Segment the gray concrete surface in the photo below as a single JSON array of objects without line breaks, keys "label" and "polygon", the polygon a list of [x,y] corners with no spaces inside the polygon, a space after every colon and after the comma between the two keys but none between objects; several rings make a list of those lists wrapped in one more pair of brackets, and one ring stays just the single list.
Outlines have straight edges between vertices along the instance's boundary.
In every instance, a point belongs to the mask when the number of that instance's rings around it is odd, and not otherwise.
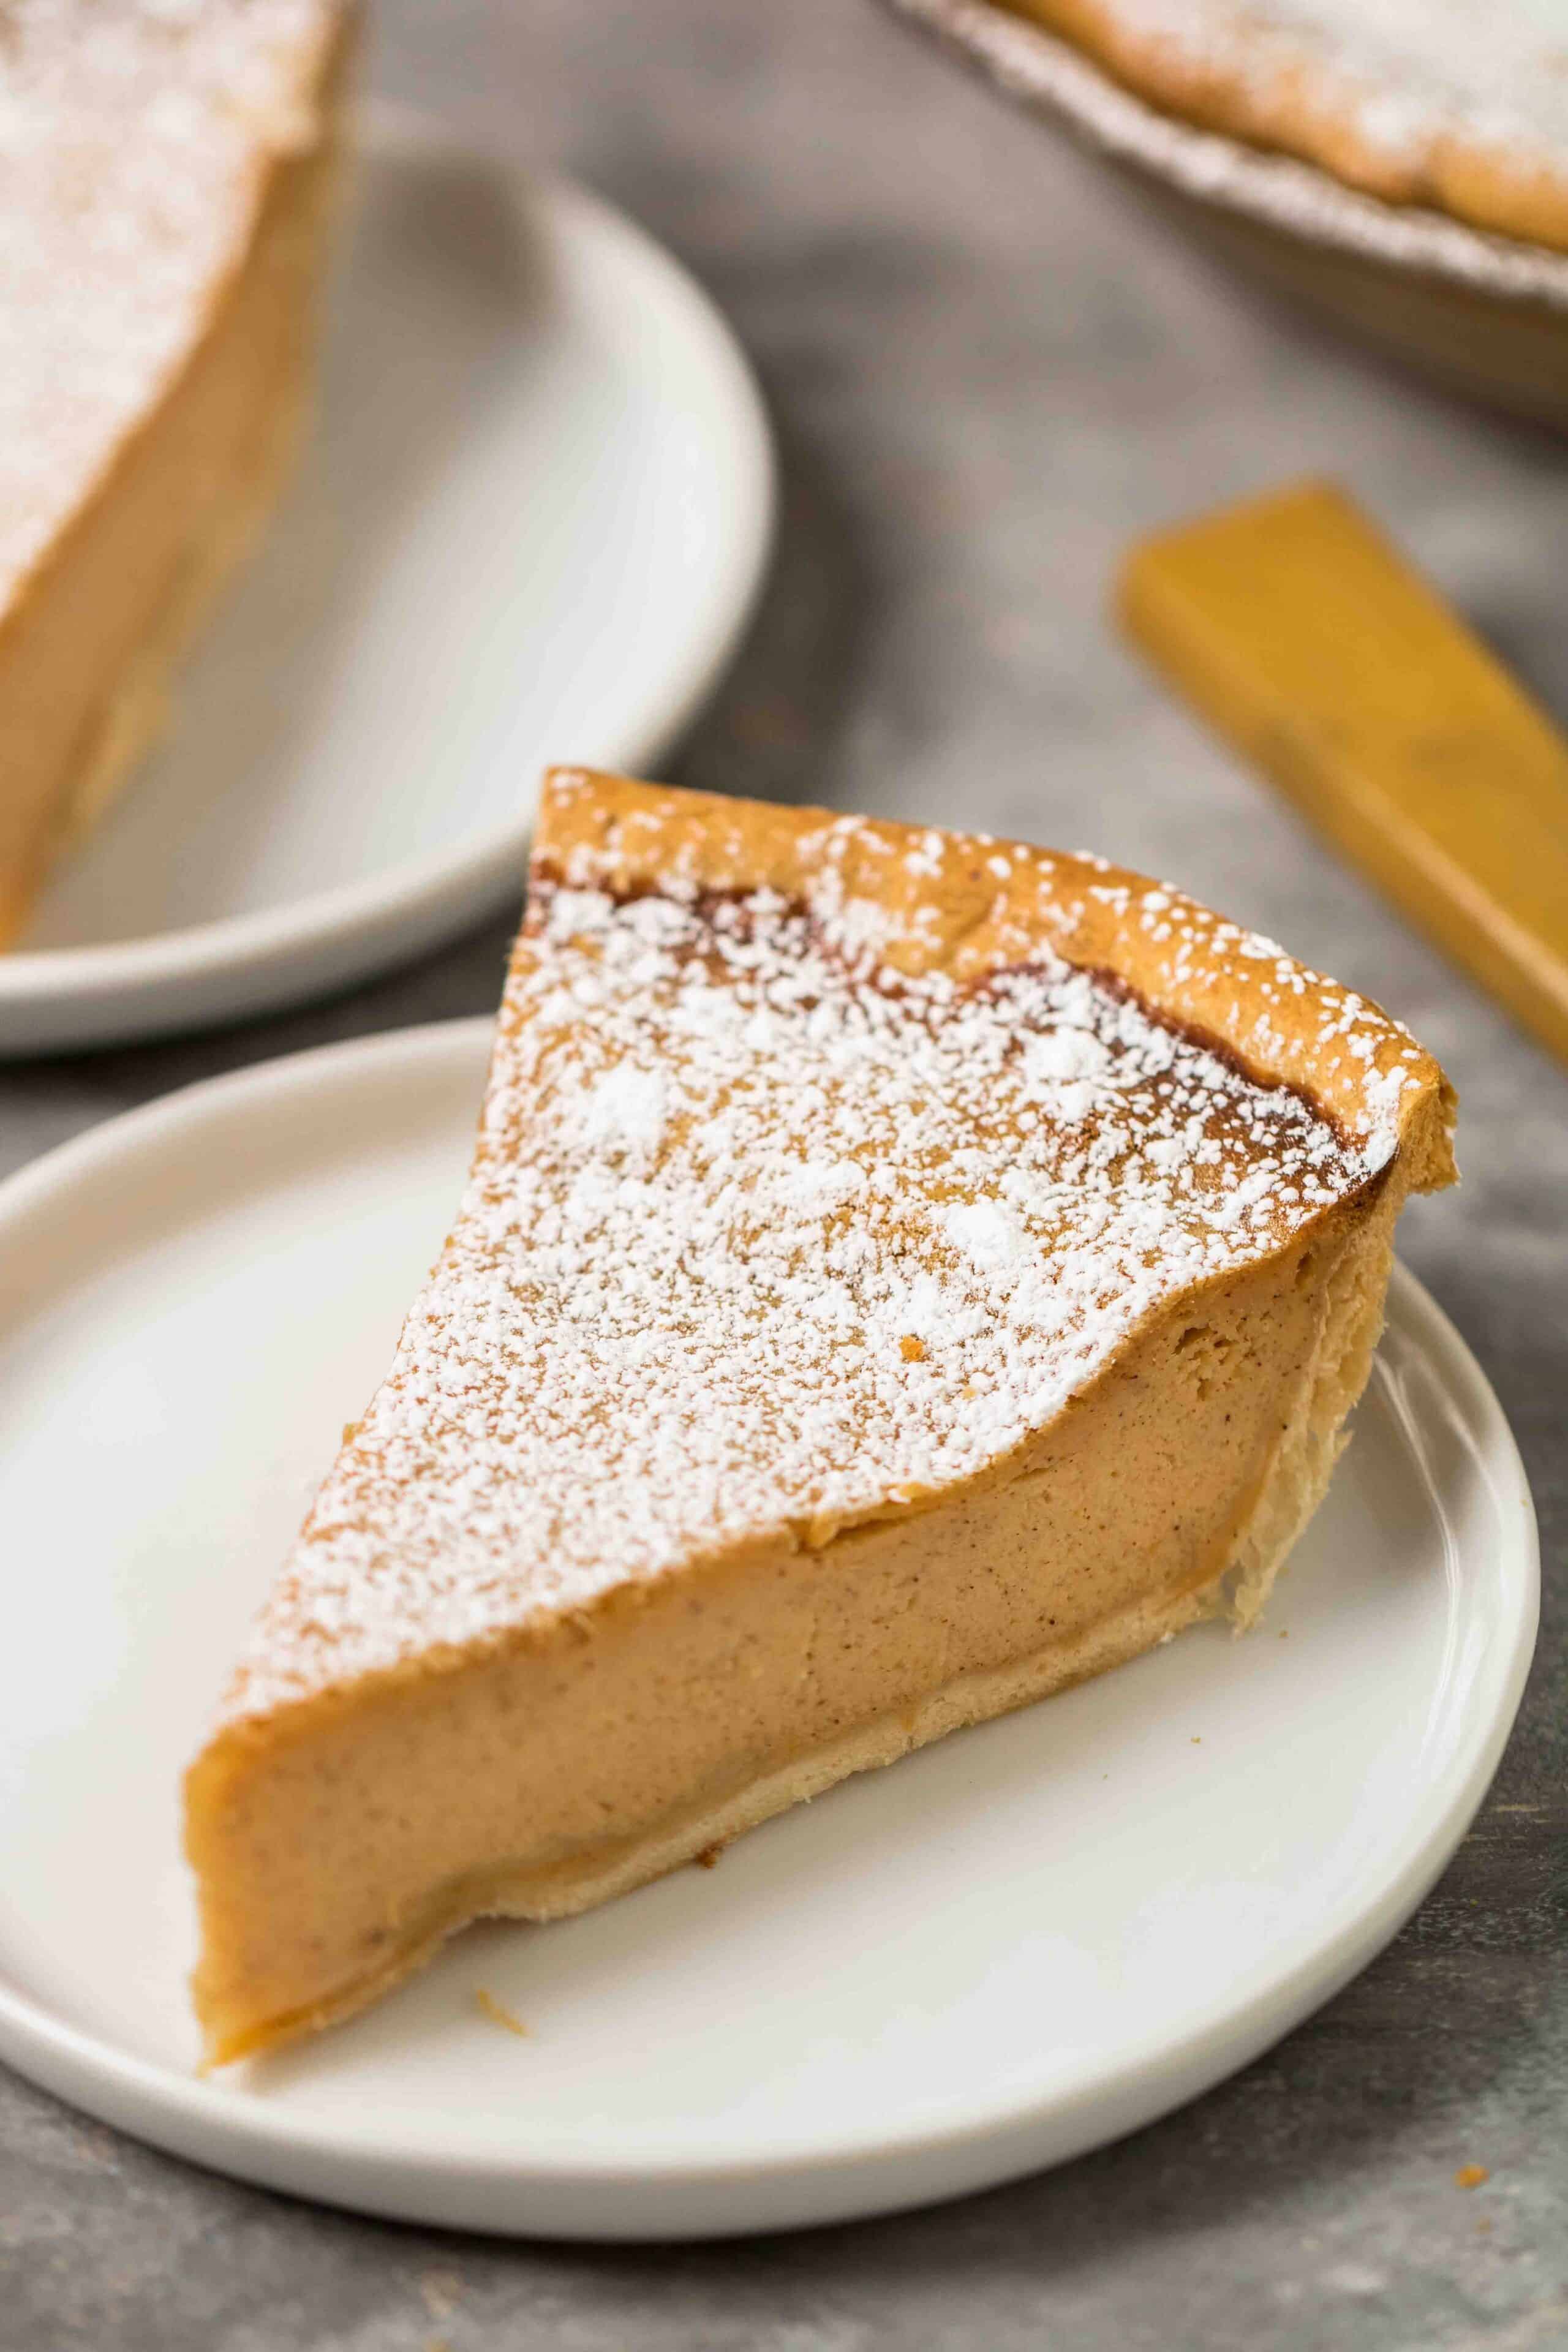
[{"label": "gray concrete surface", "polygon": [[[1076,2166],[933,2212],[799,2237],[695,2250],[589,2251],[466,2242],[312,2210],[201,2175],[78,2118],[16,2079],[0,2079],[0,2347],[167,2352],[1022,2352],[1022,2347],[1535,2352],[1568,2344],[1568,1080],[1236,769],[1112,640],[1103,613],[1116,552],[1148,524],[1310,467],[1345,478],[1568,719],[1568,450],[1386,373],[1215,273],[1074,152],[1009,113],[859,0],[749,10],[721,0],[383,0],[371,72],[378,86],[594,182],[669,240],[727,305],[761,371],[782,442],[787,491],[778,565],[749,650],[673,771],[681,780],[1026,833],[1168,874],[1397,1009],[1446,1059],[1464,1095],[1463,1190],[1411,1213],[1404,1248],[1487,1366],[1520,1434],[1543,1520],[1550,1588],[1542,1648],[1521,1725],[1489,1805],[1440,1886],[1388,1954],[1278,2051],[1187,2111]],[[217,1036],[0,1073],[0,1156],[13,1166],[100,1118],[197,1076],[321,1040],[489,1006],[505,943],[499,927],[385,983],[302,1014]],[[1468,2193],[1452,2177],[1468,2163],[1491,2174]]]}]

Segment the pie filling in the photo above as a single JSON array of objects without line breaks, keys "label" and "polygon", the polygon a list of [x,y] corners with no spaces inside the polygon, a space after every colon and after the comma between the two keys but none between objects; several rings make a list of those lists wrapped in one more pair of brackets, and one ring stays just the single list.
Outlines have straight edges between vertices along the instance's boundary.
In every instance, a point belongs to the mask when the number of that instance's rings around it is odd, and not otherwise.
[{"label": "pie filling", "polygon": [[327,1478],[287,1579],[243,1666],[230,1713],[255,1713],[439,1643],[461,1645],[510,1628],[523,1579],[533,1609],[579,1610],[605,1590],[790,1524],[809,1544],[867,1516],[934,1498],[998,1465],[1084,1387],[1146,1318],[1184,1292],[1258,1264],[1367,1185],[1392,1148],[1359,1149],[1288,1087],[1261,1086],[1089,973],[1053,961],[996,973],[982,987],[889,973],[853,919],[834,928],[764,892],[699,905],[546,886],[536,898],[506,1007],[473,1174],[443,1258],[405,1326],[395,1367]]}]

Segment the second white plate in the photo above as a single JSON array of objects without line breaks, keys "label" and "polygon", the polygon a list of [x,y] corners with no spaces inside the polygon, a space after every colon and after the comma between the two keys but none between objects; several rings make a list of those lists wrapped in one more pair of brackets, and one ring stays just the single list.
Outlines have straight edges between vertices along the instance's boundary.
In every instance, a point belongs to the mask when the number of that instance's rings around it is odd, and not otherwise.
[{"label": "second white plate", "polygon": [[524,847],[541,768],[551,761],[652,768],[718,677],[747,618],[769,552],[773,501],[772,445],[756,385],[727,328],[697,286],[650,238],[598,200],[382,118],[373,122],[356,168],[347,251],[331,295],[318,425],[300,473],[256,559],[242,572],[182,678],[175,729],[94,838],[60,870],[18,950],[0,957],[0,1053],[37,1054],[230,1018],[303,997],[420,951],[521,893]]},{"label": "second white plate", "polygon": [[[1462,1342],[1404,1274],[1354,1442],[1258,1634],[1200,1629],[1120,1672],[852,1782],[735,1843],[714,1871],[687,1870],[574,1922],[474,1930],[374,2012],[280,2059],[204,2083],[184,1986],[193,1946],[190,1895],[178,1853],[178,1774],[344,1421],[362,1409],[450,1215],[469,1150],[489,1024],[408,1032],[276,1063],[199,1087],[101,1128],[0,1188],[0,1526],[5,1529],[5,1640],[0,1646],[0,2055],[68,2099],[181,2155],[295,2192],[438,2224],[596,2238],[708,2234],[848,2218],[973,2189],[1074,2154],[1150,2119],[1243,2063],[1332,1992],[1389,1938],[1447,1860],[1484,1792],[1516,1708],[1534,1636],[1538,1565],[1529,1496],[1502,1413]],[[527,2022],[521,2041],[479,2011],[482,1990]]]}]

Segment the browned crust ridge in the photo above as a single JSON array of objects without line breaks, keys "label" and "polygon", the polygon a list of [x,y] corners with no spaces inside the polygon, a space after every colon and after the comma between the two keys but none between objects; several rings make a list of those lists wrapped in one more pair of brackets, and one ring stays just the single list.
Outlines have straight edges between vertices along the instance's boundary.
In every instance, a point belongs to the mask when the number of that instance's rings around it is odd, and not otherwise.
[{"label": "browned crust ridge", "polygon": [[885,964],[910,977],[940,971],[964,986],[1048,950],[1130,990],[1159,1018],[1217,1045],[1258,1084],[1286,1086],[1317,1105],[1343,1134],[1364,1136],[1377,1121],[1376,1082],[1404,1074],[1396,1145],[1409,1190],[1436,1190],[1454,1181],[1451,1137],[1457,1097],[1440,1067],[1389,1014],[1168,885],[1099,859],[991,837],[694,793],[582,770],[555,769],[546,778],[535,840],[534,871],[628,896],[677,877],[692,890],[725,893],[769,888],[789,900],[809,900],[829,869],[844,897],[876,907],[886,919]]}]

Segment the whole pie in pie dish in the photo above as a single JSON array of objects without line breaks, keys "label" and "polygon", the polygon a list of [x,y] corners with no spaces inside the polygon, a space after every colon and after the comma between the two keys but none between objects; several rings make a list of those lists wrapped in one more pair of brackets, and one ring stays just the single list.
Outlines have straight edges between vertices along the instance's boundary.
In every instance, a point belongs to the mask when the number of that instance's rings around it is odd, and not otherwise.
[{"label": "whole pie in pie dish", "polygon": [[14,940],[53,861],[101,812],[161,726],[172,668],[216,590],[271,502],[300,414],[331,173],[337,103],[353,11],[331,0],[8,0],[0,50],[0,948]]},{"label": "whole pie in pie dish", "polygon": [[1098,862],[994,840],[561,773],[549,780],[465,1198],[381,1387],[348,1432],[186,1779],[186,1848],[198,1882],[203,1945],[193,1989],[211,2061],[264,2049],[360,2008],[479,1914],[551,1919],[619,1895],[852,1773],[1126,1660],[1207,1615],[1249,1622],[1325,1486],[1379,1331],[1395,1218],[1407,1193],[1450,1181],[1452,1095],[1436,1065],[1384,1013],[1169,888]]},{"label": "whole pie in pie dish", "polygon": [[1344,183],[1394,204],[1427,205],[1482,228],[1568,250],[1568,13],[1550,0],[999,0],[1080,47],[1123,83],[1170,114],[1319,164]]}]

